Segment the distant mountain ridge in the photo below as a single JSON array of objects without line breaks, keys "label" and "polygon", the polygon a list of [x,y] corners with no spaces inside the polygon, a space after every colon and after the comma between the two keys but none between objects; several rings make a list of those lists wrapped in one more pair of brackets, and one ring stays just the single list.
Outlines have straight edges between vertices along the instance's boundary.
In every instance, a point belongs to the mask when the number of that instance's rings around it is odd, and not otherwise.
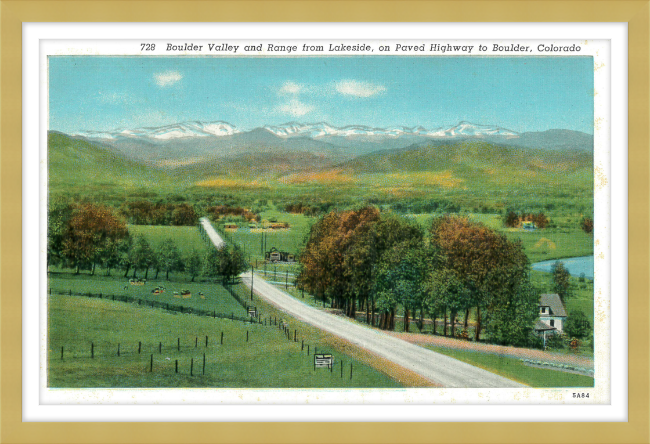
[{"label": "distant mountain ridge", "polygon": [[369,153],[415,146],[441,146],[446,141],[479,140],[499,145],[547,150],[562,150],[593,153],[593,136],[582,132],[558,129],[552,129],[547,131],[518,133],[498,126],[477,124],[464,121],[452,126],[428,129],[421,126],[411,127],[396,126],[381,128],[358,125],[335,127],[325,122],[311,123],[290,122],[274,126],[269,125],[244,131],[227,122],[221,121],[206,122],[192,121],[158,127],[149,127],[108,131],[83,131],[70,134],[72,138],[85,140],[134,160],[156,166],[168,165],[187,160],[199,162],[245,154],[272,153],[276,158],[284,154],[293,158],[298,153],[308,153],[328,159],[325,163],[340,162]]}]

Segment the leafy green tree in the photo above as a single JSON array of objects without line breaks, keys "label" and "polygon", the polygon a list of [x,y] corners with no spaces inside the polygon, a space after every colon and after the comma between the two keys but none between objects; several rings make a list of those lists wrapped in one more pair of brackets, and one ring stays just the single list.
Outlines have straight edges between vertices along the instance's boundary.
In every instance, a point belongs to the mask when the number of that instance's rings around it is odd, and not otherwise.
[{"label": "leafy green tree", "polygon": [[184,268],[186,272],[190,274],[191,278],[191,282],[194,282],[195,278],[201,273],[203,265],[203,261],[201,256],[196,250],[192,250],[192,252],[183,260],[184,264]]},{"label": "leafy green tree", "polygon": [[383,253],[378,269],[375,285],[375,290],[380,299],[385,314],[390,314],[390,329],[394,328],[394,311],[398,303],[404,307],[404,331],[408,332],[411,310],[422,305],[425,293],[424,281],[426,274],[426,262],[424,252],[420,249],[413,249],[408,241],[397,245]]},{"label": "leafy green tree", "polygon": [[509,292],[507,302],[496,305],[490,312],[487,324],[487,330],[492,341],[499,344],[519,346],[530,346],[535,341],[533,328],[537,315],[539,296],[539,291],[533,288],[528,281],[524,278],[513,292]]},{"label": "leafy green tree", "polygon": [[471,291],[464,285],[462,281],[452,269],[440,268],[429,273],[427,277],[425,288],[427,293],[426,302],[429,312],[435,315],[442,312],[444,317],[443,333],[446,337],[447,331],[447,314],[450,313],[451,327],[451,335],[455,336],[455,319],[458,312],[463,309],[472,306],[474,302]]},{"label": "leafy green tree", "polygon": [[149,268],[155,263],[154,252],[149,243],[144,236],[138,235],[135,240],[129,253],[129,261],[133,269],[133,278],[137,278],[137,269],[145,269],[145,274],[144,279],[147,279]]},{"label": "leafy green tree", "polygon": [[552,267],[551,271],[552,279],[552,285],[553,291],[559,295],[564,305],[567,298],[572,296],[573,294],[571,287],[570,274],[561,261],[556,261]]},{"label": "leafy green tree", "polygon": [[570,337],[581,338],[589,337],[592,332],[592,327],[590,322],[586,315],[581,311],[576,310],[572,310],[566,320],[564,324],[564,330],[566,334]]},{"label": "leafy green tree", "polygon": [[166,280],[169,280],[169,272],[182,271],[183,262],[178,248],[171,237],[161,243],[157,250],[158,262],[160,267],[166,274]]},{"label": "leafy green tree", "polygon": [[66,233],[67,226],[75,207],[67,201],[56,199],[51,199],[48,206],[48,230],[47,265],[55,265],[65,260],[63,253],[63,243]]},{"label": "leafy green tree", "polygon": [[221,277],[224,285],[233,281],[233,279],[248,268],[243,252],[238,247],[231,244],[227,244],[221,248],[214,248],[209,250],[204,263],[205,265],[203,271],[205,275],[214,278]]}]

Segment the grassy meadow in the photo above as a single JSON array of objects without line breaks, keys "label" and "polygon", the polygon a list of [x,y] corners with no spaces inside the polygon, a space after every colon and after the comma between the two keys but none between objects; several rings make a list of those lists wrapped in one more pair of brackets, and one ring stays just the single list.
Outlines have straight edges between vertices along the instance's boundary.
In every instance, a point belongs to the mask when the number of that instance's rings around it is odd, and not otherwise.
[{"label": "grassy meadow", "polygon": [[533,387],[543,388],[548,387],[594,387],[594,378],[587,376],[555,370],[534,367],[525,364],[517,358],[473,351],[454,350],[444,347],[428,346],[426,347],[432,350],[497,374]]},{"label": "grassy meadow", "polygon": [[[151,274],[145,285],[131,285],[128,278],[124,278],[120,272],[117,276],[108,276],[81,274],[77,275],[63,271],[62,273],[50,273],[49,286],[53,293],[86,293],[121,296],[127,296],[144,300],[162,302],[196,309],[212,311],[229,315],[246,316],[246,310],[220,285],[208,282],[194,282],[171,280],[167,282],[161,274],[161,279],[154,279]],[[152,290],[160,285],[165,287],[164,293],[153,295]],[[188,289],[191,293],[191,297],[181,297],[180,292]],[[203,292],[203,298],[198,294]],[[175,297],[174,292],[179,293]]]},{"label": "grassy meadow", "polygon": [[[153,387],[294,388],[401,387],[400,383],[356,358],[337,350],[319,335],[301,327],[298,323],[290,322],[290,327],[299,329],[298,343],[288,339],[278,327],[171,313],[162,310],[140,307],[132,304],[64,295],[51,295],[48,302],[48,386],[66,388]],[[313,352],[315,346],[319,352],[333,352],[335,359],[335,371],[313,368]],[[309,357],[306,348],[301,350],[302,340],[311,347]],[[353,363],[353,379],[349,378],[349,363]],[[344,378],[340,377],[341,359],[344,366]],[[154,360],[153,372],[150,372],[151,354]],[[206,361],[205,372],[203,376],[203,356],[204,352]],[[91,358],[91,343],[94,343],[94,358]],[[116,356],[119,343],[121,356]],[[193,375],[189,374],[194,359]],[[64,356],[61,360],[61,346],[64,350]],[[178,359],[178,374],[174,365]],[[223,331],[223,346],[220,338]],[[208,336],[207,348],[204,340]],[[137,352],[141,342],[141,353]]]}]

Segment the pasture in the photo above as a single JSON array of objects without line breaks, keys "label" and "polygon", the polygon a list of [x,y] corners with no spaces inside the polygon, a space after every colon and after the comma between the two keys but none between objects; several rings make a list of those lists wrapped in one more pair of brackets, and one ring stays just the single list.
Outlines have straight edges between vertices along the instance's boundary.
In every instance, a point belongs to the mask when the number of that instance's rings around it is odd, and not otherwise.
[{"label": "pasture", "polygon": [[[181,282],[149,279],[145,285],[130,285],[129,279],[119,276],[91,276],[84,274],[77,275],[70,273],[51,273],[48,282],[53,293],[86,293],[121,296],[126,296],[176,305],[181,305],[185,307],[241,316],[246,316],[246,311],[221,285],[209,282]],[[160,286],[165,286],[164,293],[154,295],[151,291]],[[180,293],[184,290],[191,291],[191,297],[182,298]],[[199,296],[199,292],[203,293],[204,299]],[[175,297],[174,293],[179,293]]]},{"label": "pasture", "polygon": [[[48,387],[94,387],[99,388],[140,387],[304,388],[387,387],[401,387],[399,383],[355,358],[337,350],[320,337],[289,319],[290,327],[298,329],[297,342],[289,340],[280,327],[178,314],[113,301],[61,295],[51,295],[48,301]],[[333,352],[335,359],[334,371],[313,368],[314,346],[321,352]],[[303,341],[310,346],[310,356],[302,347]],[[350,362],[353,364],[353,379],[349,377]],[[341,359],[344,366],[344,377],[340,376]],[[203,375],[203,355],[206,363]],[[221,345],[221,332],[225,338]]]},{"label": "pasture", "polygon": [[202,254],[207,251],[209,244],[201,238],[198,228],[194,226],[161,226],[139,225],[126,225],[131,236],[136,236],[141,235],[145,237],[155,251],[166,239],[172,239],[180,251],[181,255],[188,255],[194,250]]}]

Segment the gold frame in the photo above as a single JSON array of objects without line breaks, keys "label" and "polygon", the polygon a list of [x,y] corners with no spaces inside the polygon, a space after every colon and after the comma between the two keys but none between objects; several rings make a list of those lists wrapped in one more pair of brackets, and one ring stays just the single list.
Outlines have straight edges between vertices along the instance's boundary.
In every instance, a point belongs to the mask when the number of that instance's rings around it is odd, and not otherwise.
[{"label": "gold frame", "polygon": [[[376,443],[399,442],[543,442],[548,439],[577,443],[610,442],[648,443],[650,439],[648,316],[649,226],[649,70],[650,38],[649,31],[650,5],[648,0],[628,1],[432,1],[356,1],[328,3],[324,1],[136,1],[3,1],[0,10],[1,68],[0,197],[2,204],[0,218],[0,294],[1,308],[0,441],[4,443],[43,442],[93,443],[106,442],[220,442],[371,442]],[[248,21],[313,21],[314,16],[320,21],[371,22],[627,22],[629,26],[629,168],[629,238],[635,241],[629,244],[629,422],[622,423],[483,423],[456,424],[452,423],[333,423],[327,425],[327,434],[314,434],[313,430],[323,430],[321,423],[22,423],[21,320],[21,238],[21,179],[21,22],[115,22],[126,21],[141,22]]]}]

